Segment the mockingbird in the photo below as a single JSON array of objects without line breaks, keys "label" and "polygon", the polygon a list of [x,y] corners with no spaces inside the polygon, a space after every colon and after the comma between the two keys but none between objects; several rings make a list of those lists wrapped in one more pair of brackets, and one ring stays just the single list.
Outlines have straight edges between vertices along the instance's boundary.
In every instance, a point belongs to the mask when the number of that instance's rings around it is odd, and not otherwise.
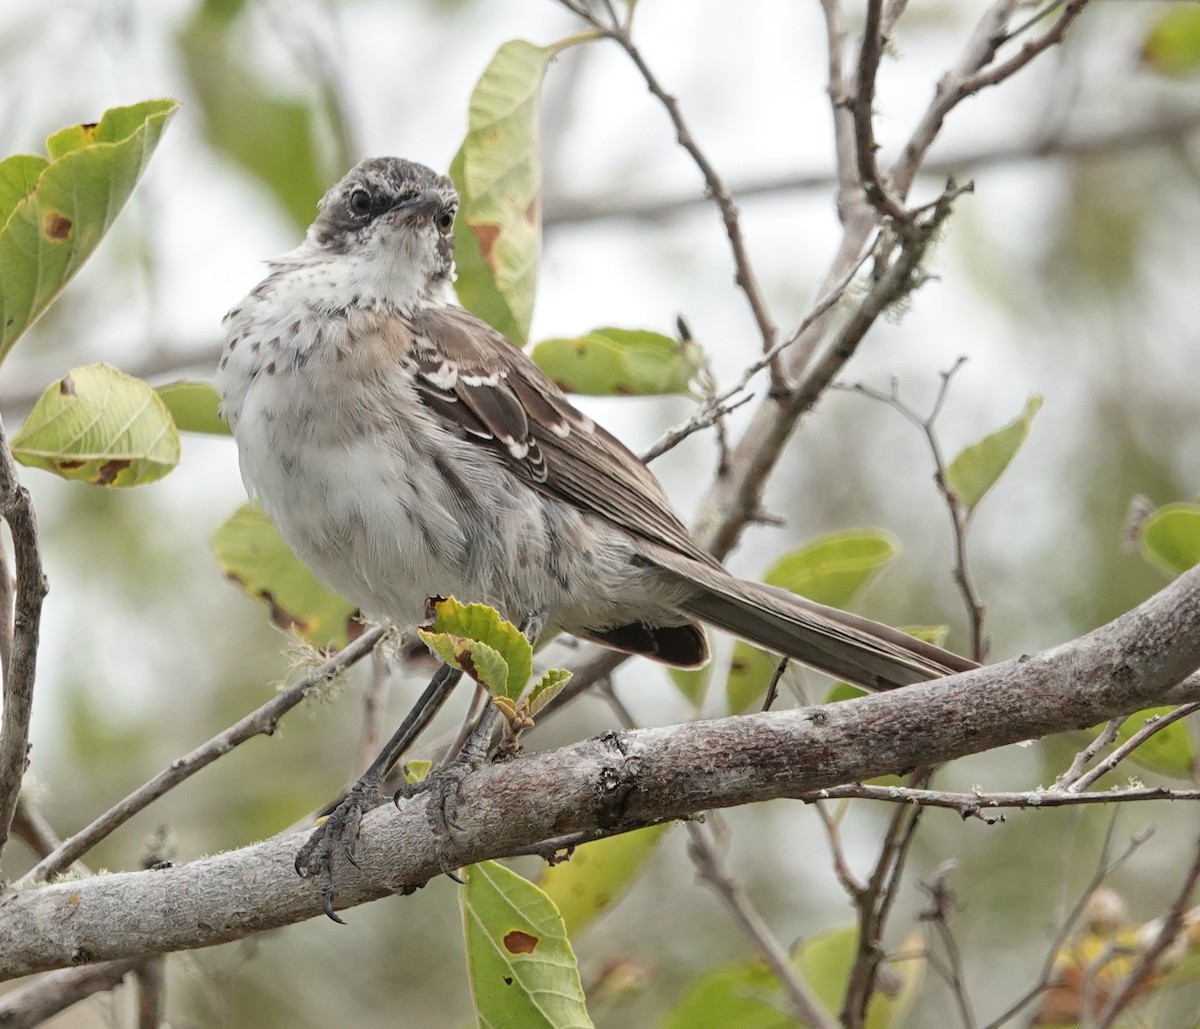
[{"label": "mockingbird", "polygon": [[700,666],[708,657],[701,621],[838,677],[871,689],[891,688],[968,669],[974,663],[883,625],[733,576],[693,540],[648,468],[614,437],[583,414],[521,350],[453,301],[452,229],[459,198],[449,179],[411,161],[387,157],[362,161],[326,194],[303,243],[270,263],[270,273],[226,318],[227,341],[217,377],[224,413],[237,438],[242,476],[292,548],[324,582],[374,616],[408,627],[423,622],[428,598],[449,596],[491,605],[516,624],[545,627],[676,666]]}]

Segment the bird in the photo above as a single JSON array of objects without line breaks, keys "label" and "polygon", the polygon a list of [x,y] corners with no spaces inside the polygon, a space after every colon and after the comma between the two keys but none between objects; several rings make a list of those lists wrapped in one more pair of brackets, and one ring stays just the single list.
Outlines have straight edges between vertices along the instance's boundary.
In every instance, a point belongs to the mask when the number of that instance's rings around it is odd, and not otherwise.
[{"label": "bird", "polygon": [[676,667],[702,666],[709,656],[704,623],[866,689],[890,689],[971,669],[975,663],[891,627],[735,576],[694,540],[649,467],[572,402],[521,348],[454,301],[453,229],[460,196],[449,178],[408,159],[380,156],[361,161],[325,194],[305,238],[296,248],[268,262],[269,273],[224,319],[226,338],[216,377],[223,413],[236,439],[242,478],[293,550],[323,582],[374,617],[409,628],[423,623],[431,597],[489,604],[515,624],[534,624]]}]

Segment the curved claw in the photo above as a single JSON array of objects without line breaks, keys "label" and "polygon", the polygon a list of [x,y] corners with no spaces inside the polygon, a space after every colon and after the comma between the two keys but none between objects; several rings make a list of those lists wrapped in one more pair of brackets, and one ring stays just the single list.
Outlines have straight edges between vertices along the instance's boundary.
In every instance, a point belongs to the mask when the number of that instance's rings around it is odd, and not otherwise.
[{"label": "curved claw", "polygon": [[333,875],[334,857],[337,852],[357,868],[357,841],[363,813],[370,808],[368,798],[378,793],[374,784],[361,781],[355,785],[332,813],[317,827],[297,853],[294,864],[297,874],[303,878],[320,877],[319,894],[322,910],[332,920],[340,924],[346,923],[334,910],[333,905],[336,894]]}]

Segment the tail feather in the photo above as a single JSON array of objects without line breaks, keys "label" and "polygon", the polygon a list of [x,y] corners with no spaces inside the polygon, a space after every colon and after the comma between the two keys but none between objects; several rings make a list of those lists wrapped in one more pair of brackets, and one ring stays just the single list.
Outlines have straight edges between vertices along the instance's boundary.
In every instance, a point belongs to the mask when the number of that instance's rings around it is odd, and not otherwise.
[{"label": "tail feather", "polygon": [[977,668],[976,663],[885,625],[764,585],[737,579],[720,568],[686,560],[664,562],[698,587],[697,593],[682,605],[683,612],[758,645],[866,689],[886,690]]}]

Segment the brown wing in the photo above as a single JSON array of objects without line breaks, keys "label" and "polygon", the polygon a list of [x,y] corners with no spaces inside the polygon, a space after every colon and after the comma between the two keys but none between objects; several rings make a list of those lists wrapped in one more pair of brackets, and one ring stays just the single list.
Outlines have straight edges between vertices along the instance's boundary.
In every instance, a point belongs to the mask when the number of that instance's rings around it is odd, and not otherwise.
[{"label": "brown wing", "polygon": [[633,534],[708,563],[716,563],[691,538],[655,477],[622,443],[575,408],[560,389],[525,354],[488,325],[458,307],[424,309],[408,321],[415,340],[409,355],[421,398],[428,407],[466,433],[494,447],[514,473],[538,491],[607,520]]}]

